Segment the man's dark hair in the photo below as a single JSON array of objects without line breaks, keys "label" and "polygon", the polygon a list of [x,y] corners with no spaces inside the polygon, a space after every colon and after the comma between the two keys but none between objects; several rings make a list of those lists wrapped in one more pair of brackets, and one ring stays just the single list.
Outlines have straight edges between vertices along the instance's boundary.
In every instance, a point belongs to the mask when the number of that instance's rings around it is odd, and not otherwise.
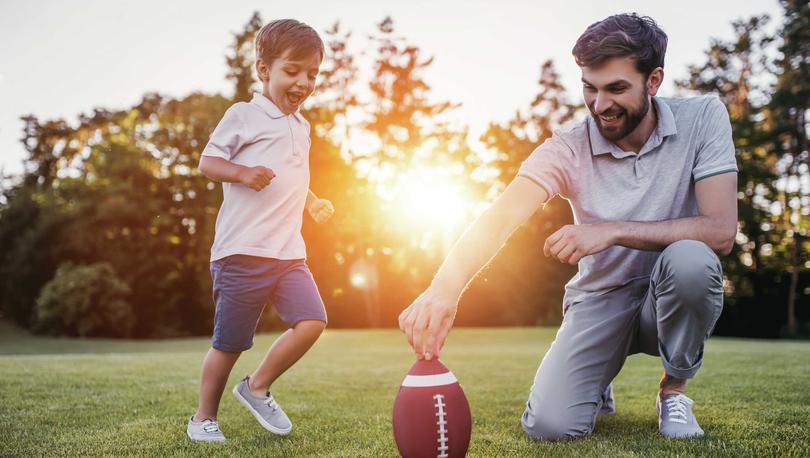
[{"label": "man's dark hair", "polygon": [[667,36],[652,18],[634,13],[614,15],[590,25],[578,39],[572,51],[578,65],[582,67],[594,67],[611,58],[618,57],[629,57],[634,60],[636,69],[646,77],[657,67],[664,68],[664,61],[667,44]]},{"label": "man's dark hair", "polygon": [[324,44],[316,31],[309,26],[294,19],[281,19],[272,21],[261,28],[256,36],[255,43],[256,57],[263,60],[266,65],[270,66],[274,60],[282,56],[285,52],[290,51],[289,57],[294,60],[298,60],[318,52],[322,60],[324,56]]}]

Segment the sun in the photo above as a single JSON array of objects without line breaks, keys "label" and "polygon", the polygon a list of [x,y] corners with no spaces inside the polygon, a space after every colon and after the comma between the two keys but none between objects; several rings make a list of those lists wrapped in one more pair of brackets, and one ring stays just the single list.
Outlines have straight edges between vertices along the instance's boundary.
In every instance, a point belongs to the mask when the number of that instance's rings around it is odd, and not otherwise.
[{"label": "sun", "polygon": [[391,217],[404,229],[415,234],[431,234],[445,238],[450,237],[458,233],[469,220],[475,205],[475,200],[462,180],[459,171],[451,166],[436,166],[413,167],[395,174],[389,174],[385,183],[378,187],[378,194],[390,204]]}]

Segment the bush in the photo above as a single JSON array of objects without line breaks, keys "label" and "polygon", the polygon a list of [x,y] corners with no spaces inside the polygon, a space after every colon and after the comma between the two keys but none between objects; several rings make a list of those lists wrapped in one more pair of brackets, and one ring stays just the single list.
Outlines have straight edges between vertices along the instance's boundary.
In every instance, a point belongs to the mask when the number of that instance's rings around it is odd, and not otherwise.
[{"label": "bush", "polygon": [[135,316],[127,299],[130,293],[130,287],[118,278],[110,263],[103,262],[86,265],[75,265],[68,262],[60,265],[54,277],[43,288],[36,302],[33,319],[35,332],[63,335],[124,337],[129,336],[135,324]]}]

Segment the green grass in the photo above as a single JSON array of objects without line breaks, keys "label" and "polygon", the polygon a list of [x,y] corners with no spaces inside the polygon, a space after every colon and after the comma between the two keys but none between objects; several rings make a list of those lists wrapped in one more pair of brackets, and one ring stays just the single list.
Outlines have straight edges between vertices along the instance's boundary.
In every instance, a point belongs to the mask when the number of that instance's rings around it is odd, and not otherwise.
[{"label": "green grass", "polygon": [[[0,339],[0,456],[66,455],[71,456],[125,455],[166,456],[238,455],[244,456],[397,456],[391,433],[391,407],[399,385],[413,358],[402,336],[395,330],[328,330],[310,353],[274,385],[274,392],[296,425],[290,437],[275,437],[264,431],[226,390],[219,417],[228,440],[226,444],[192,444],[185,436],[186,420],[195,408],[199,366],[209,341],[204,338],[146,342],[39,338],[2,325]],[[469,456],[614,456],[683,455],[752,456],[775,455],[810,456],[810,343],[762,341],[714,338],[707,345],[704,367],[690,385],[689,395],[696,400],[695,412],[707,434],[702,440],[672,441],[659,437],[653,401],[661,366],[657,358],[640,355],[631,357],[615,383],[618,415],[599,419],[594,435],[580,440],[554,443],[526,439],[518,422],[537,366],[556,332],[549,328],[505,329],[454,329],[443,359],[459,378],[470,401],[474,424]],[[255,347],[238,362],[228,387],[253,369],[276,335],[259,335]]]}]

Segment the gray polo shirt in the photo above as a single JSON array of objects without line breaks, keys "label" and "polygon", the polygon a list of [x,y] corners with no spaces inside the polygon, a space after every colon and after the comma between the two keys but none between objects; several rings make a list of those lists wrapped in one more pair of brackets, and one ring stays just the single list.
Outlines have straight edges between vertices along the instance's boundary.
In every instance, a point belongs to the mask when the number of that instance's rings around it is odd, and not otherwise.
[{"label": "gray polo shirt", "polygon": [[[559,195],[570,202],[576,224],[590,224],[611,221],[657,221],[697,216],[698,212],[694,186],[697,181],[719,174],[737,172],[735,152],[728,115],[725,107],[716,96],[702,96],[691,98],[652,98],[658,113],[657,126],[639,153],[625,152],[601,135],[591,117],[567,130],[557,132],[531,153],[521,166],[518,175],[528,178],[546,190],[550,196]],[[614,245],[603,252],[582,258],[578,264],[578,272],[566,285],[565,304],[569,305],[591,296],[602,294],[642,277],[648,277],[660,252],[637,250]]]}]

